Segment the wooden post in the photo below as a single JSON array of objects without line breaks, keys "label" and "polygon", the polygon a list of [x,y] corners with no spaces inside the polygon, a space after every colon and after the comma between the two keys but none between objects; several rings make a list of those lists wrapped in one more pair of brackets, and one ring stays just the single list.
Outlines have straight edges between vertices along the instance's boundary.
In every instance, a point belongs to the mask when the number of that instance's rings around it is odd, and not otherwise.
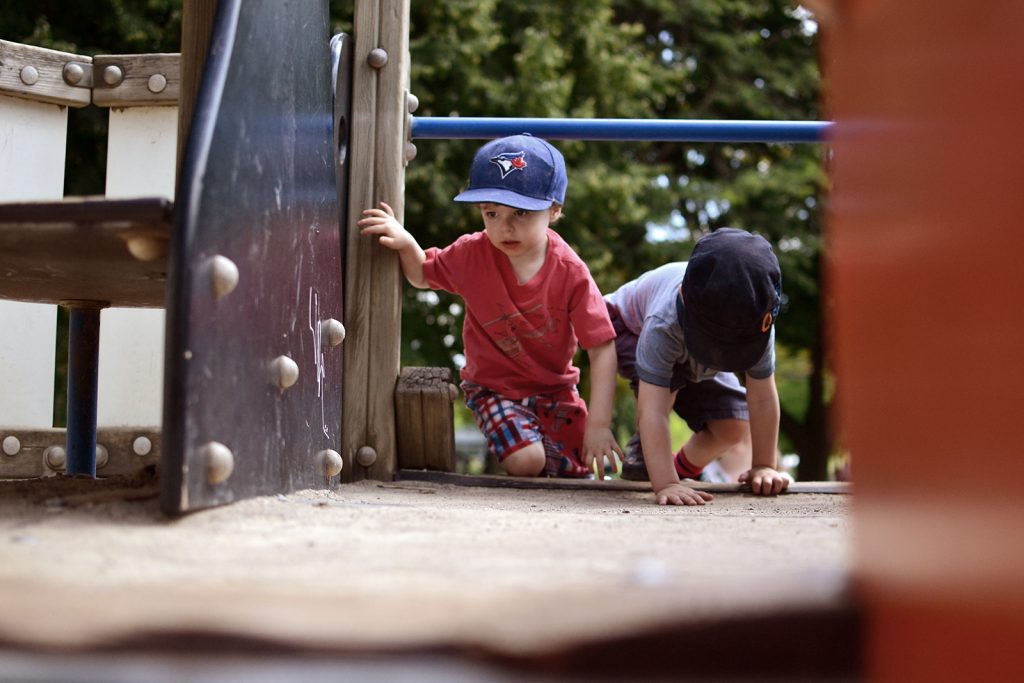
[{"label": "wooden post", "polygon": [[458,394],[457,388],[451,384],[451,371],[447,368],[423,367],[402,368],[395,394],[395,402],[399,463],[400,469],[425,469],[454,472],[456,467],[453,413],[453,402]]},{"label": "wooden post", "polygon": [[[384,201],[393,207],[399,221],[404,221],[404,153],[409,62],[408,52],[409,0],[355,0],[353,89],[349,152],[351,161],[345,291],[345,324],[348,334],[345,345],[343,407],[343,441],[346,478],[392,479],[396,468],[394,392],[399,370],[400,347],[401,277],[396,254],[378,244],[376,238],[360,236],[356,224],[363,210]],[[373,449],[377,458],[367,466],[355,463],[355,454],[366,447]],[[383,49],[387,63],[370,65],[371,51]]]},{"label": "wooden post", "polygon": [[183,4],[180,73],[180,88],[178,122],[176,179],[180,174],[183,154],[186,147],[196,100],[211,36],[218,0],[184,0]]}]

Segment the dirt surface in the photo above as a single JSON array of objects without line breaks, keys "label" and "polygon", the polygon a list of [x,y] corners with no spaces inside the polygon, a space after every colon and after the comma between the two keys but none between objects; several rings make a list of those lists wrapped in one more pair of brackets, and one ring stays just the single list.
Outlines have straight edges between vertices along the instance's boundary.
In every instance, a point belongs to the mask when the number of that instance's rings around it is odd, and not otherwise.
[{"label": "dirt surface", "polygon": [[151,483],[141,479],[128,486],[73,480],[0,484],[0,647],[81,650],[100,647],[130,648],[172,632],[213,639],[232,638],[326,652],[373,652],[457,647],[511,653],[535,653],[673,624],[841,605],[846,599],[851,546],[848,495],[801,493],[766,499],[738,493],[718,494],[708,506],[687,508],[656,507],[649,492],[625,491],[493,489],[414,482],[344,484],[337,489],[258,498],[173,519],[161,516]]}]

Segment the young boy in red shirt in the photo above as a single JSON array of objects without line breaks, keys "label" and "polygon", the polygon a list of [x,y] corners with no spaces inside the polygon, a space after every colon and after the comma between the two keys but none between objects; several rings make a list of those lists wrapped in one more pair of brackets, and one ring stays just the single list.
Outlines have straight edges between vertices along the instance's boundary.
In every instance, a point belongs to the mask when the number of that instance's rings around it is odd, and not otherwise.
[{"label": "young boy in red shirt", "polygon": [[[447,247],[423,249],[397,220],[388,204],[365,210],[359,224],[363,235],[378,235],[381,244],[398,252],[404,276],[414,287],[440,289],[460,295],[466,304],[463,335],[466,363],[460,374],[467,403],[491,450],[509,475],[587,477],[595,460],[601,472],[606,460],[615,471],[615,454],[623,454],[610,429],[616,370],[615,334],[603,299],[584,262],[550,226],[560,217],[567,185],[564,159],[559,151],[541,138],[519,135],[494,140],[482,146],[473,158],[468,189],[455,197],[455,201],[478,204],[485,230],[463,236]],[[587,350],[591,369],[590,409],[576,391],[580,370],[571,364],[578,345]]]}]

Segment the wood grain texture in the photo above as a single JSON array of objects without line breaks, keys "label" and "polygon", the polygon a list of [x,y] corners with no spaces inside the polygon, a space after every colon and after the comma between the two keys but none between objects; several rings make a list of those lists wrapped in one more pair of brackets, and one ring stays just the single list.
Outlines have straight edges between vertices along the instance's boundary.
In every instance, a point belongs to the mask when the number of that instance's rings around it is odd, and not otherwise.
[{"label": "wood grain texture", "polygon": [[[20,98],[72,107],[83,107],[90,104],[92,96],[92,88],[72,86],[64,82],[63,69],[68,62],[80,63],[87,71],[92,61],[91,57],[31,46],[0,40],[0,91]],[[38,79],[33,83],[25,83],[22,78],[22,70],[26,67],[34,68]]]},{"label": "wood grain texture", "polygon": [[344,352],[342,455],[345,462],[342,476],[345,481],[364,478],[367,469],[355,463],[355,454],[361,446],[368,445],[368,394],[374,390],[368,377],[372,337],[370,307],[370,270],[374,252],[381,249],[374,238],[360,236],[357,224],[363,210],[374,204],[375,137],[377,97],[377,72],[367,65],[367,55],[376,46],[379,27],[379,0],[357,0],[355,4],[354,26],[352,90],[349,154],[350,164],[348,231],[346,238],[344,323],[347,331]]},{"label": "wood grain texture", "polygon": [[455,455],[453,412],[452,404],[454,393],[451,389],[449,368],[407,367],[402,369],[395,392],[395,402],[397,433],[398,467],[404,469],[427,469],[453,473],[456,464]]},{"label": "wood grain texture", "polygon": [[[93,87],[93,104],[105,107],[176,105],[179,98],[181,82],[181,59],[179,53],[159,53],[155,54],[99,55],[93,57],[94,72]],[[105,83],[101,74],[107,66],[115,66],[123,72],[123,80],[117,84],[112,86]],[[151,76],[162,76],[165,80],[165,87],[158,92],[153,92],[149,86]]]}]

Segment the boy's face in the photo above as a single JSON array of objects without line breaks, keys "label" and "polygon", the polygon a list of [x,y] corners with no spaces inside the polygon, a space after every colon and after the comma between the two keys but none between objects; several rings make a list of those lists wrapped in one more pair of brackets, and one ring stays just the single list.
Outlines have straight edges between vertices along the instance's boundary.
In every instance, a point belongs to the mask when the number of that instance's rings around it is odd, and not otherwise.
[{"label": "boy's face", "polygon": [[479,206],[486,233],[491,243],[510,258],[525,256],[546,248],[546,229],[560,216],[560,207],[556,205],[542,211],[530,211],[493,203],[481,203]]}]

